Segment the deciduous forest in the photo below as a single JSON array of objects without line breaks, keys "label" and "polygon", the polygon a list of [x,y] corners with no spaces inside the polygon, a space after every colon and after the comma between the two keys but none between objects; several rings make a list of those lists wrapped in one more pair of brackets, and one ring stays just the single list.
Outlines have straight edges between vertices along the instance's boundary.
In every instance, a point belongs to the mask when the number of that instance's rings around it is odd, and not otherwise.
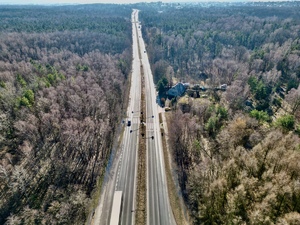
[{"label": "deciduous forest", "polygon": [[[99,179],[104,173],[115,137],[121,125],[122,115],[126,106],[124,99],[128,88],[132,57],[131,16],[132,7],[139,9],[142,29],[155,82],[163,99],[168,88],[179,82],[189,83],[193,88],[183,96],[167,100],[170,111],[165,113],[168,123],[168,140],[176,171],[179,187],[194,224],[299,224],[300,218],[300,51],[300,4],[296,2],[256,3],[166,4],[160,3],[125,5],[27,6],[0,6],[0,224],[13,225],[50,224],[84,224],[88,216],[91,197]],[[226,85],[226,89],[220,89],[220,85]]]},{"label": "deciduous forest", "polygon": [[[168,137],[173,158],[176,163],[179,185],[194,224],[299,224],[300,218],[300,144],[299,136],[300,102],[300,50],[299,43],[300,25],[299,2],[287,3],[249,3],[177,4],[167,5],[159,3],[148,6],[142,5],[141,18],[149,57],[155,81],[159,84],[163,83],[162,91],[177,82],[188,82],[195,87],[204,86],[208,88],[202,97],[191,95],[174,98],[170,101],[171,112],[167,112],[169,131]],[[227,85],[226,91],[215,88],[223,84]]]},{"label": "deciduous forest", "polygon": [[0,224],[14,225],[21,224],[84,224],[87,218],[92,192],[105,169],[112,145],[114,136],[120,126],[125,92],[128,85],[128,78],[131,68],[131,8],[118,5],[80,5],[76,6],[1,6],[0,15],[0,140]]}]

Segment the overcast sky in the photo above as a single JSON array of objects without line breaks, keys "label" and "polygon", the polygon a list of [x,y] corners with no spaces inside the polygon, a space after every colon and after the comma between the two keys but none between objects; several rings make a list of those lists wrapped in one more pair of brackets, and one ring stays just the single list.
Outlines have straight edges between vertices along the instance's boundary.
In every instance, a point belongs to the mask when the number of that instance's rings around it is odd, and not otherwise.
[{"label": "overcast sky", "polygon": [[[127,3],[148,2],[158,2],[159,0],[0,0],[0,4],[77,4],[77,3],[81,4],[102,3]],[[201,2],[199,1],[206,2],[211,2],[236,1],[234,2],[241,1],[260,1],[258,0],[161,0],[163,2]],[[286,0],[260,0],[263,1],[288,1]]]}]

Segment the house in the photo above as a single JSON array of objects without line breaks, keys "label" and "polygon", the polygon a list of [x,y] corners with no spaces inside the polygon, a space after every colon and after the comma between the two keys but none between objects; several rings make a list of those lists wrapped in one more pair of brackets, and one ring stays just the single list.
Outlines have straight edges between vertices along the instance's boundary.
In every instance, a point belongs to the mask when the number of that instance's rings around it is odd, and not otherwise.
[{"label": "house", "polygon": [[185,88],[190,88],[190,83],[181,83],[183,84]]},{"label": "house", "polygon": [[225,91],[227,88],[227,84],[224,84],[220,85],[220,90]]},{"label": "house", "polygon": [[175,97],[182,96],[186,89],[184,85],[182,84],[184,83],[177,83],[177,84],[167,91],[167,95],[170,97]]}]

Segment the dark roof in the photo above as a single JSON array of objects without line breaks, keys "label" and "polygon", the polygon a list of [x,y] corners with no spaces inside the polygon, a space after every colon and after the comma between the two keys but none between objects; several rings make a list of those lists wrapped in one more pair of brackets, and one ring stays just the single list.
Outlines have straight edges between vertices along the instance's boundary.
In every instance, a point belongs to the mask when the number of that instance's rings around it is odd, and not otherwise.
[{"label": "dark roof", "polygon": [[185,91],[186,90],[185,86],[181,83],[177,83],[176,85],[169,90],[167,91],[167,95],[177,97],[177,96],[181,96]]}]

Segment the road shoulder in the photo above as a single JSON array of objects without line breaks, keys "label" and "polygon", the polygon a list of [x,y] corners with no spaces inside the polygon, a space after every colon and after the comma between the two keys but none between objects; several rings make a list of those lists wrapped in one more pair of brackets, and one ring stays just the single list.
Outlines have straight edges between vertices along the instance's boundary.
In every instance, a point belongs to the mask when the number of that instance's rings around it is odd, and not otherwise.
[{"label": "road shoulder", "polygon": [[186,225],[191,224],[189,221],[189,216],[188,211],[185,205],[182,196],[178,194],[181,193],[177,180],[176,166],[173,161],[172,158],[168,142],[168,127],[167,122],[168,118],[168,112],[166,116],[166,114],[161,107],[158,106],[159,118],[160,127],[162,136],[163,148],[166,175],[168,188],[168,193],[170,201],[171,208],[177,225]]}]

